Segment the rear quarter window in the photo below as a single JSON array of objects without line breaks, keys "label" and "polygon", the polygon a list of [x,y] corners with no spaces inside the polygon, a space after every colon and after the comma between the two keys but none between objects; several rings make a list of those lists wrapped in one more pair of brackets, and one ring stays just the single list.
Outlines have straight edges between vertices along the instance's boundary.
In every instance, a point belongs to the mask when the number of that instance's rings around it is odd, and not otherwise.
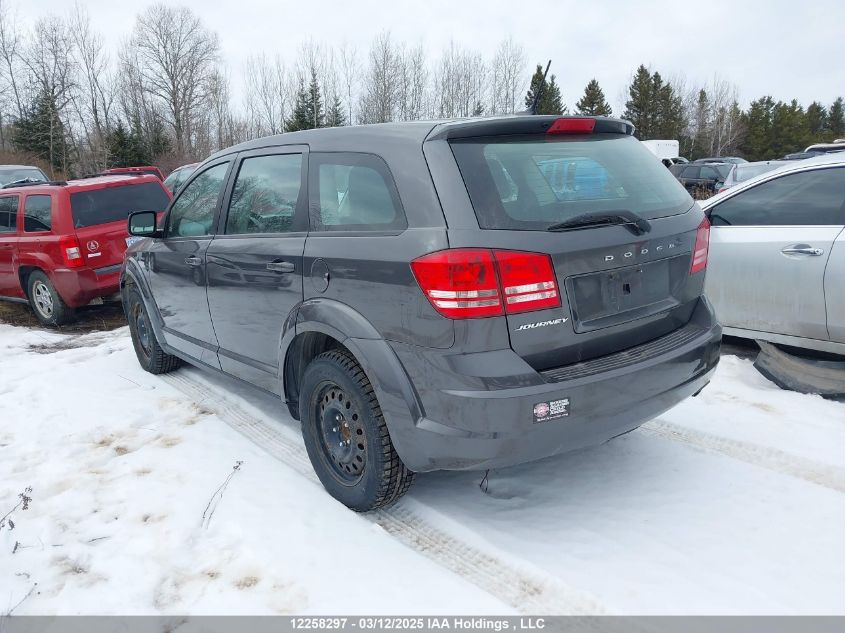
[{"label": "rear quarter window", "polygon": [[39,195],[35,194],[26,196],[24,207],[24,232],[46,232],[52,229],[51,213],[52,205],[52,197],[49,195]]},{"label": "rear quarter window", "polygon": [[649,219],[683,213],[692,206],[692,199],[669,171],[634,137],[606,134],[575,137],[516,137],[463,139],[451,142],[451,147],[473,205],[480,227],[486,229],[539,230],[584,213],[628,210]]},{"label": "rear quarter window", "polygon": [[147,182],[122,186],[115,186],[73,193],[70,195],[74,227],[79,228],[126,220],[129,214],[138,211],[165,211],[170,200],[159,182]]},{"label": "rear quarter window", "polygon": [[404,230],[408,225],[394,180],[384,160],[374,154],[358,153],[324,153],[314,152],[309,156],[310,215],[311,229],[317,231],[350,232],[373,231],[393,231]]}]

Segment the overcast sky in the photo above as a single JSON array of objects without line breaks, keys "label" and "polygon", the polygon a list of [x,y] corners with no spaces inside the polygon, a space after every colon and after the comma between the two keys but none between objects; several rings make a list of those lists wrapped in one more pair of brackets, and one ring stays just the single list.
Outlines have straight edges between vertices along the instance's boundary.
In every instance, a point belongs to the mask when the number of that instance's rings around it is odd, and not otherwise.
[{"label": "overcast sky", "polygon": [[[590,77],[597,77],[616,114],[621,114],[622,92],[636,66],[643,62],[668,78],[682,71],[691,83],[704,83],[716,73],[738,85],[742,104],[765,94],[784,100],[797,97],[805,106],[815,99],[828,105],[845,90],[845,0],[753,0],[657,1],[535,0],[528,2],[493,0],[434,0],[406,2],[399,0],[226,0],[187,0],[177,3],[194,9],[211,29],[217,30],[233,82],[237,86],[244,59],[253,52],[279,53],[293,62],[304,39],[337,46],[346,41],[364,54],[375,34],[388,29],[397,40],[413,46],[421,42],[432,55],[452,40],[489,58],[500,41],[509,35],[524,46],[530,65],[552,58],[552,69],[561,84],[564,100],[572,108]],[[107,37],[112,51],[131,30],[136,13],[153,2],[149,0],[80,0],[90,13],[94,27]],[[32,0],[16,3],[19,17],[29,21],[38,12],[66,13],[69,0]]]}]

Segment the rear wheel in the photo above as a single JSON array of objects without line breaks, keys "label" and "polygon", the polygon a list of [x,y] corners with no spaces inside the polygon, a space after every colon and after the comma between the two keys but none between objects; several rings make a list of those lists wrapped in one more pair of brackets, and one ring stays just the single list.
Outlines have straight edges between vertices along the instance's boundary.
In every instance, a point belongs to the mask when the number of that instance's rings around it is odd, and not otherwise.
[{"label": "rear wheel", "polygon": [[126,312],[133,344],[138,360],[143,369],[153,374],[167,373],[174,370],[180,366],[181,360],[177,357],[166,353],[161,347],[152,328],[147,311],[139,292],[133,285],[126,290]]},{"label": "rear wheel", "polygon": [[49,326],[59,326],[73,319],[74,311],[65,304],[46,274],[39,270],[31,273],[27,280],[27,290],[30,304],[36,316],[42,324]]},{"label": "rear wheel", "polygon": [[347,351],[331,350],[316,357],[307,367],[304,373],[300,393],[300,415],[304,440],[309,457],[320,480],[328,492],[339,501],[355,511],[365,512],[392,504],[408,491],[415,474],[405,467],[394,448],[383,416],[372,386],[357,361]]}]

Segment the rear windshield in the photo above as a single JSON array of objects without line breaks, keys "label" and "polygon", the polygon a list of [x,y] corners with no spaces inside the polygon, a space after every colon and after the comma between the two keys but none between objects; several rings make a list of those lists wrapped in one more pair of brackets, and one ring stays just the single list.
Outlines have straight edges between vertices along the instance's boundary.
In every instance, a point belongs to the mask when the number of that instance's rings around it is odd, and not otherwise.
[{"label": "rear windshield", "polygon": [[471,199],[480,227],[486,229],[539,230],[585,213],[627,210],[646,218],[656,218],[683,213],[691,207],[692,201],[687,192],[653,154],[633,137],[598,133],[587,137],[519,137],[454,140],[451,146]]},{"label": "rear windshield", "polygon": [[125,221],[130,213],[145,210],[158,212],[166,209],[170,200],[158,182],[148,182],[121,186],[116,186],[74,193],[70,197],[75,229],[118,221]]}]

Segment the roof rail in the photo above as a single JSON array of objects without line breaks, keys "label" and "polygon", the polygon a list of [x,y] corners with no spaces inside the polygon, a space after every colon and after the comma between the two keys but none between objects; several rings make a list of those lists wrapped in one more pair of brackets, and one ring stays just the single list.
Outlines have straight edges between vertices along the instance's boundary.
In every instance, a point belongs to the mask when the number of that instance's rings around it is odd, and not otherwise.
[{"label": "roof rail", "polygon": [[2,189],[16,188],[21,187],[36,186],[40,185],[49,186],[63,186],[67,185],[67,181],[45,181],[30,179],[22,179],[24,180],[15,181],[2,185]]}]

